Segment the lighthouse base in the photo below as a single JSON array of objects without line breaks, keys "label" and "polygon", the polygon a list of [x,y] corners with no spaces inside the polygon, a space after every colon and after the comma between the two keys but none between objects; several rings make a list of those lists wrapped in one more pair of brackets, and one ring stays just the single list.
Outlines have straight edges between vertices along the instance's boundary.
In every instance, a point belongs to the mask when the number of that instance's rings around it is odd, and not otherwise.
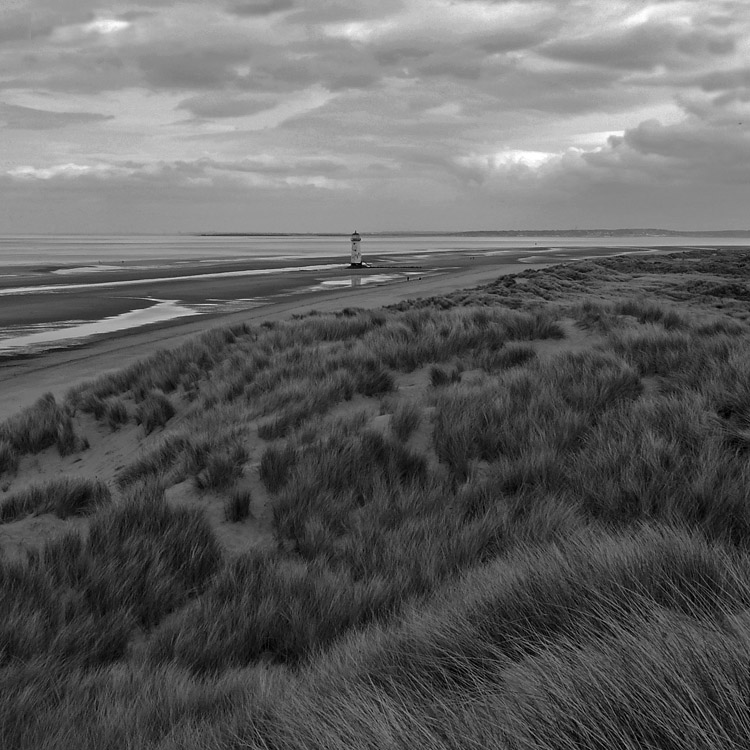
[{"label": "lighthouse base", "polygon": [[362,262],[357,263],[353,262],[351,262],[349,267],[352,268],[366,268],[368,267],[366,263]]}]

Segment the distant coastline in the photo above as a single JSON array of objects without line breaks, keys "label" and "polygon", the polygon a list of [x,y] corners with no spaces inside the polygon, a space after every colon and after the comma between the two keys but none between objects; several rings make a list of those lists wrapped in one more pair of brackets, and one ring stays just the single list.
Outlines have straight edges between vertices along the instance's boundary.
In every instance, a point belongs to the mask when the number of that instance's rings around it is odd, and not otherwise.
[{"label": "distant coastline", "polygon": [[[730,230],[673,230],[653,228],[634,228],[630,229],[599,229],[535,230],[531,229],[519,230],[476,230],[439,232],[435,231],[386,231],[366,232],[367,236],[380,237],[410,237],[414,236],[427,237],[447,236],[452,237],[750,237],[750,229]],[[189,234],[188,236],[211,237],[333,237],[348,236],[346,232],[331,233],[327,232],[291,232],[287,233],[269,232],[202,232]]]}]

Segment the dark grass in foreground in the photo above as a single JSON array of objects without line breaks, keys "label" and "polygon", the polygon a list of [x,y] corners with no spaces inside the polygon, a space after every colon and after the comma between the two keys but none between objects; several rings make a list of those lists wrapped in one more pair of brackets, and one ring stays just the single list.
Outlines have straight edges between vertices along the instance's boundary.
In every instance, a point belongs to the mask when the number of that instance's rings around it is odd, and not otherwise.
[{"label": "dark grass in foreground", "polygon": [[[645,748],[745,748],[750,734],[750,385],[750,332],[744,323],[716,315],[703,286],[693,306],[673,290],[689,286],[684,276],[666,283],[664,298],[581,299],[581,289],[598,293],[612,281],[623,295],[629,272],[721,274],[723,267],[739,295],[750,272],[745,257],[710,253],[687,265],[682,258],[612,259],[529,273],[471,292],[385,311],[314,315],[287,323],[215,332],[72,394],[65,410],[119,398],[144,410],[157,392],[185,408],[149,451],[117,477],[126,500],[93,514],[88,538],[69,533],[19,563],[1,562],[0,638],[1,745],[10,747],[269,748]],[[248,518],[251,497],[237,481],[247,470],[245,442],[254,434],[270,441],[260,454],[259,475],[271,497],[276,548],[231,557],[221,552],[200,512],[169,509],[162,490],[191,476],[197,488],[223,493],[228,523]],[[355,397],[391,401],[387,430],[374,429],[366,411],[328,417],[330,409]],[[398,372],[427,366],[430,384],[421,403],[392,393]],[[564,314],[593,336],[588,348],[547,353],[536,343],[561,341]],[[430,445],[410,440],[430,418]],[[21,442],[7,426],[1,434],[8,445]],[[557,308],[538,308],[539,298],[556,300]]]},{"label": "dark grass in foreground", "polygon": [[88,448],[86,439],[76,434],[69,410],[58,404],[51,393],[47,393],[34,404],[0,424],[0,475],[6,472],[15,472],[23,455],[36,453],[55,445],[60,455],[65,456]]},{"label": "dark grass in foreground", "polygon": [[112,495],[107,485],[97,479],[64,477],[60,479],[50,480],[44,483],[32,485],[24,490],[11,494],[0,500],[0,523],[7,523],[32,514],[45,513],[53,513],[63,519],[73,515],[85,515],[93,512],[100,506],[110,501]]},{"label": "dark grass in foreground", "polygon": [[[124,656],[128,642],[139,629],[153,629],[163,617],[200,591],[218,568],[221,558],[218,546],[201,514],[194,511],[168,509],[159,487],[143,487],[139,493],[93,517],[87,539],[76,533],[69,533],[46,543],[40,552],[29,553],[27,559],[19,562],[0,561],[0,662],[4,668],[45,658],[61,659],[68,666],[91,667],[116,661]],[[12,747],[17,743],[6,741],[3,746]]]}]

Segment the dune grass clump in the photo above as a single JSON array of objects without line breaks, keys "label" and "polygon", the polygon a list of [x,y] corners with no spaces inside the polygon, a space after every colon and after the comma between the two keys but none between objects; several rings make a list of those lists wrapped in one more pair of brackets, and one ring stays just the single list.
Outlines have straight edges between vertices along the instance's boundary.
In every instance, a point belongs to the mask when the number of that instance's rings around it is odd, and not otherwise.
[{"label": "dune grass clump", "polygon": [[89,413],[97,420],[101,420],[104,416],[106,408],[106,399],[90,392],[82,395],[76,400],[75,404],[76,408],[85,413]]},{"label": "dune grass clump", "polygon": [[477,362],[482,369],[489,373],[521,366],[527,364],[537,356],[535,348],[528,344],[517,344],[511,343],[496,351],[490,352],[481,352],[477,358]]},{"label": "dune grass clump", "polygon": [[394,390],[395,386],[395,380],[392,373],[385,367],[375,360],[367,359],[362,362],[362,366],[360,370],[354,373],[356,391],[367,397],[373,397],[387,393]]},{"label": "dune grass clump", "polygon": [[[428,594],[460,571],[493,556],[508,543],[510,517],[501,511],[467,522],[446,485],[429,480],[417,454],[403,450],[365,429],[345,458],[360,460],[331,468],[339,453],[330,452],[331,444],[317,443],[302,449],[297,464],[281,492],[272,500],[278,551],[250,554],[237,559],[217,580],[207,595],[158,631],[150,645],[149,656],[159,664],[173,660],[196,672],[212,674],[267,658],[288,664],[307,663],[320,649],[375,619],[385,622],[409,602]],[[570,531],[570,513],[567,521],[553,522],[539,537]],[[540,533],[541,514],[528,521]]]},{"label": "dune grass clump", "polygon": [[229,485],[242,475],[244,463],[247,459],[247,447],[243,438],[243,430],[234,425],[224,423],[220,418],[216,424],[209,425],[203,424],[200,430],[194,428],[194,423],[188,422],[183,429],[166,433],[156,444],[118,472],[116,482],[123,489],[140,482],[160,478],[168,486],[192,477],[200,489],[219,489]]},{"label": "dune grass clump", "polygon": [[402,443],[407,442],[410,437],[419,426],[422,420],[422,411],[418,404],[408,401],[399,404],[391,416],[390,425],[392,431],[397,440]]},{"label": "dune grass clump", "polygon": [[742,709],[748,663],[747,628],[734,616],[748,606],[747,561],[739,561],[695,536],[667,528],[648,527],[620,537],[601,532],[578,534],[551,549],[527,548],[472,572],[437,594],[431,602],[410,609],[400,622],[379,624],[340,643],[303,673],[293,702],[277,699],[290,683],[283,679],[254,712],[246,712],[241,736],[261,746],[300,748],[314,746],[321,735],[330,748],[363,747],[378,747],[384,737],[397,733],[400,748],[424,744],[437,748],[514,747],[518,748],[641,747],[742,747],[750,725]]},{"label": "dune grass clump", "polygon": [[472,460],[495,461],[500,459],[527,460],[529,455],[537,453],[561,457],[577,447],[589,428],[592,418],[621,400],[632,400],[640,395],[642,388],[638,374],[623,362],[608,355],[592,353],[560,355],[545,363],[534,362],[531,366],[509,370],[494,378],[476,381],[465,387],[452,387],[435,393],[434,442],[437,455],[451,470],[457,482],[466,480]]},{"label": "dune grass clump", "polygon": [[150,391],[143,399],[137,408],[135,417],[136,423],[143,426],[144,430],[147,435],[154,431],[157,427],[163,427],[175,414],[175,408],[168,396],[160,391]]},{"label": "dune grass clump", "polygon": [[175,742],[189,748],[192,742],[202,743],[202,731],[211,723],[224,721],[233,710],[254,701],[257,690],[261,688],[264,670],[258,669],[256,674],[228,674],[215,681],[197,678],[178,666],[146,667],[125,659],[92,670],[48,657],[41,657],[25,663],[12,663],[0,671],[0,688],[3,698],[0,708],[0,747],[18,750],[49,750],[68,747],[73,737],[78,750],[133,747],[153,750],[163,743]]},{"label": "dune grass clump", "polygon": [[67,393],[66,400],[74,407],[94,396],[103,399],[131,392],[136,401],[142,401],[152,390],[159,390],[165,393],[173,392],[183,383],[193,384],[220,361],[230,347],[239,341],[252,339],[256,334],[245,323],[229,327],[212,329],[172,349],[160,351],[115,373],[103,376],[91,382],[74,387]]},{"label": "dune grass clump", "polygon": [[0,475],[6,472],[11,473],[16,471],[20,462],[20,452],[6,439],[0,439]]},{"label": "dune grass clump", "polygon": [[86,449],[88,445],[86,438],[76,434],[70,414],[56,402],[53,394],[47,393],[34,404],[0,425],[0,438],[19,454],[35,454],[54,445],[58,448],[58,452],[63,456]]},{"label": "dune grass clump", "polygon": [[69,418],[60,423],[57,434],[56,445],[59,455],[64,457],[72,454],[77,453],[89,448],[89,440],[84,436],[80,436],[75,430],[73,426],[72,420]]},{"label": "dune grass clump", "polygon": [[673,309],[648,300],[631,300],[619,301],[612,306],[613,311],[619,315],[625,315],[634,317],[641,323],[658,323],[666,330],[674,330],[687,328],[688,324],[684,317]]},{"label": "dune grass clump", "polygon": [[506,313],[501,320],[508,339],[515,341],[524,341],[540,339],[565,339],[565,330],[553,317],[548,310],[543,309],[532,313]]},{"label": "dune grass clump", "polygon": [[251,510],[252,494],[250,490],[246,488],[235,488],[226,499],[224,505],[224,514],[225,520],[231,523],[237,523],[242,521],[251,516]]},{"label": "dune grass clump", "polygon": [[572,313],[582,327],[602,333],[609,333],[616,329],[621,329],[632,324],[631,317],[640,324],[658,324],[662,329],[671,331],[690,329],[691,324],[687,318],[673,307],[650,300],[639,298],[637,299],[622,299],[612,302],[604,302],[588,299],[572,307]]},{"label": "dune grass clump", "polygon": [[445,362],[474,349],[482,348],[490,350],[500,348],[508,338],[508,328],[504,324],[509,315],[494,311],[489,314],[485,308],[475,307],[441,310],[430,307],[423,307],[398,314],[392,313],[390,319],[380,328],[363,337],[360,343],[388,367],[404,371],[411,371],[425,364]]},{"label": "dune grass clump", "polygon": [[66,415],[51,393],[47,393],[31,406],[23,410],[17,415],[5,421],[0,427],[0,436],[17,450],[22,453],[36,453],[56,443],[60,425],[66,421]]},{"label": "dune grass clump", "polygon": [[[278,403],[283,394],[285,405],[273,410],[274,416],[258,425],[258,436],[265,440],[275,440],[286,436],[312,418],[329,410],[335,403],[352,398],[355,390],[363,390],[359,387],[364,378],[356,377],[342,370],[337,370],[322,377],[316,378],[312,377],[293,382],[290,387],[273,394],[261,403],[264,412],[269,412],[272,404]],[[364,388],[373,387],[377,392],[377,386],[374,381],[368,381]],[[388,373],[390,387],[393,387],[393,378]]]},{"label": "dune grass clump", "polygon": [[645,324],[639,329],[614,332],[609,336],[612,351],[623,358],[643,376],[655,376],[666,379],[679,388],[700,388],[702,384],[710,383],[739,351],[747,353],[747,345],[744,341],[740,346],[734,338],[722,335],[698,337],[687,331],[679,330],[671,331],[652,324]]},{"label": "dune grass clump", "polygon": [[297,452],[289,443],[282,446],[275,444],[267,447],[262,454],[259,469],[259,477],[270,493],[277,493],[282,489],[290,477],[292,470],[296,463],[297,457]]},{"label": "dune grass clump", "polygon": [[579,326],[587,330],[605,334],[624,325],[622,317],[617,315],[611,304],[591,299],[587,299],[572,306],[570,312]]},{"label": "dune grass clump", "polygon": [[247,449],[242,443],[235,443],[225,451],[208,453],[203,467],[195,476],[196,486],[200,489],[206,489],[217,490],[225,488],[237,481],[242,475],[244,465],[248,457]]},{"label": "dune grass clump", "polygon": [[746,325],[738,321],[731,319],[726,318],[722,319],[716,319],[706,322],[696,324],[693,329],[696,334],[707,336],[711,336],[723,334],[730,336],[740,336],[747,333],[748,329]]},{"label": "dune grass clump", "polygon": [[129,413],[124,400],[120,395],[99,396],[95,391],[79,391],[70,400],[71,406],[85,413],[90,413],[97,421],[104,422],[114,431],[129,421]]},{"label": "dune grass clump", "polygon": [[451,384],[459,383],[461,380],[461,372],[459,368],[454,368],[449,372],[444,368],[437,365],[430,366],[429,374],[432,387],[437,388]]},{"label": "dune grass clump", "polygon": [[186,509],[172,510],[163,502],[163,497],[145,492],[92,517],[87,539],[75,532],[51,540],[19,562],[0,561],[2,605],[0,612],[0,666],[5,667],[10,663],[25,663],[47,657],[64,661],[70,666],[92,667],[123,658],[129,640],[135,629],[151,629],[167,614],[201,591],[220,565],[221,553],[202,514]]},{"label": "dune grass clump", "polygon": [[103,416],[111,430],[115,431],[123,425],[128,423],[129,419],[129,413],[126,405],[123,399],[115,397],[107,400]]},{"label": "dune grass clump", "polygon": [[[292,467],[293,487],[286,493],[291,506],[296,502],[291,495],[302,494],[302,487],[318,495],[327,492],[362,493],[366,496],[371,496],[380,480],[390,486],[415,482],[423,486],[427,479],[426,463],[423,456],[376,431],[365,428],[355,434],[332,433],[321,435],[313,442],[299,447],[294,453],[296,459]],[[294,450],[291,446],[287,446],[287,451]]]},{"label": "dune grass clump", "polygon": [[63,519],[75,515],[88,515],[111,500],[111,494],[109,488],[103,481],[81,477],[64,477],[33,485],[4,498],[0,503],[0,523],[7,523],[32,514],[52,513]]},{"label": "dune grass clump", "polygon": [[359,621],[366,621],[370,604],[366,585],[353,583],[345,571],[335,571],[323,566],[295,560],[279,560],[272,554],[245,555],[234,561],[221,572],[211,589],[178,617],[156,631],[149,644],[148,657],[152,663],[161,664],[172,662],[186,667],[199,674],[211,676],[228,668],[241,667],[254,662],[266,653],[279,662],[297,663],[314,648],[328,644],[347,626]]},{"label": "dune grass clump", "polygon": [[175,432],[165,436],[148,452],[126,466],[117,473],[116,480],[118,486],[123,487],[161,475],[167,475],[189,450],[193,444],[191,437],[183,432]]},{"label": "dune grass clump", "polygon": [[[101,557],[122,565],[126,573],[132,565],[134,574],[140,575],[147,565],[151,566],[154,575],[146,581],[147,588],[141,602],[132,601],[138,590],[132,590],[124,599],[134,608],[138,619],[147,626],[153,625],[165,614],[199,590],[219,568],[222,558],[220,549],[203,514],[195,509],[169,508],[160,491],[152,492],[147,488],[133,493],[126,501],[108,513],[96,517],[91,524],[88,541],[88,548],[94,557]],[[144,559],[128,561],[133,546],[142,547]],[[124,596],[123,585],[107,592],[99,591],[100,596]]]},{"label": "dune grass clump", "polygon": [[712,418],[704,400],[693,393],[628,404],[624,403],[603,416],[587,437],[584,449],[566,467],[567,482],[589,515],[617,525],[630,524],[642,518],[652,518],[685,523],[700,530],[707,536],[746,548],[750,539],[750,474],[744,461],[738,461],[734,447],[725,443],[726,438],[719,424]]}]

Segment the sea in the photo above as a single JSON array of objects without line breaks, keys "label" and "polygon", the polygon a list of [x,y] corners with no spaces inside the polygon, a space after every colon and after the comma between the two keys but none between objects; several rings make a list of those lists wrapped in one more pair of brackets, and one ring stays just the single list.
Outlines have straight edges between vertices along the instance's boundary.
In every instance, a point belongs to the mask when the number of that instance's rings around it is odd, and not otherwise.
[{"label": "sea", "polygon": [[[349,262],[349,235],[320,235],[0,235],[0,358],[13,358],[76,345],[109,332],[126,330],[205,313],[239,310],[278,301],[278,295],[290,292],[277,282],[296,273],[300,291],[317,293],[352,284],[388,283],[404,278],[408,268],[420,267],[427,273],[447,273],[469,258],[487,262],[536,264],[638,252],[654,252],[683,247],[750,246],[750,237],[700,236],[533,236],[429,234],[362,234],[363,259],[388,270],[361,276],[342,276],[341,271]],[[234,292],[231,283],[249,275],[264,293],[248,298],[235,291],[232,299],[197,299],[195,289],[204,281],[221,279],[223,291]],[[121,306],[114,310],[93,303],[86,307],[86,294],[117,296]],[[161,297],[148,294],[149,284],[162,290]],[[64,311],[56,315],[42,313],[47,302],[47,309]],[[163,289],[174,288],[174,293],[165,297]]]},{"label": "sea", "polygon": [[[297,260],[327,257],[338,254],[348,257],[349,235],[254,235],[248,236],[190,235],[0,235],[0,270],[29,264],[62,266],[164,261],[168,263],[242,259]],[[472,254],[532,249],[547,251],[562,248],[620,248],[624,251],[638,251],[652,247],[713,246],[748,245],[750,238],[694,236],[594,236],[578,237],[545,235],[516,237],[487,235],[443,235],[393,234],[364,236],[362,253],[373,255],[401,255],[417,258],[435,253],[460,251]]]}]

